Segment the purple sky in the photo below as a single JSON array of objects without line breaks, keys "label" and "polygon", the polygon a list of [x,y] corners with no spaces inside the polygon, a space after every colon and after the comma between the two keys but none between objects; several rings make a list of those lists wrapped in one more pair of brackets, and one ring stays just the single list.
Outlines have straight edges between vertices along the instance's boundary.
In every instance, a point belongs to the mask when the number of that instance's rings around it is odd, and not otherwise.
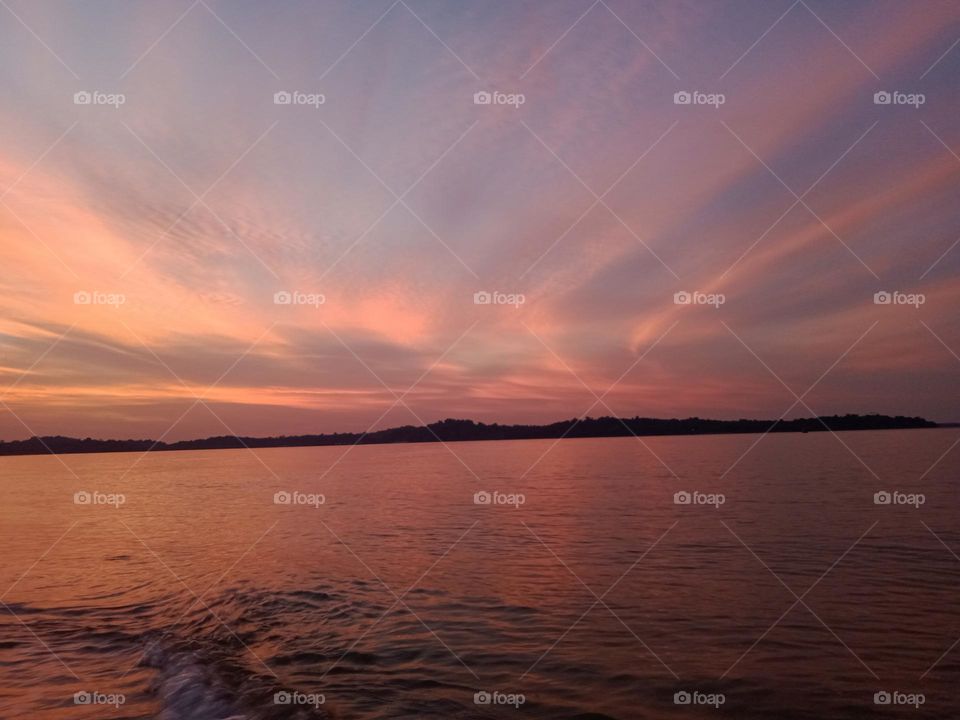
[{"label": "purple sky", "polygon": [[[874,411],[960,421],[960,247],[960,95],[960,6],[955,2],[697,1],[401,2],[61,2],[8,0],[0,13],[0,388],[0,438],[53,434],[177,439],[215,434],[271,434],[355,430],[462,417],[501,422],[545,422],[578,415],[763,417]],[[476,104],[477,92],[496,93],[491,104]],[[277,93],[292,93],[291,104],[276,104]],[[492,303],[476,303],[475,293],[492,293]]]}]

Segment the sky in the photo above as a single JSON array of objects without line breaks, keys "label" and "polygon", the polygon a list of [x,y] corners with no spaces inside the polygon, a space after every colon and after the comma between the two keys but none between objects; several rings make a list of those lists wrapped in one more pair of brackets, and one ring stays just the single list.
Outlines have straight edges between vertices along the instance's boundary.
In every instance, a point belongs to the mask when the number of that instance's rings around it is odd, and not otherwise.
[{"label": "sky", "polygon": [[0,17],[0,439],[48,435],[179,439],[227,434],[270,435],[373,429],[456,417],[488,422],[548,422],[576,416],[767,418],[875,412],[960,421],[960,94],[960,5],[953,1],[653,0],[258,2],[242,0],[96,1],[3,0]]}]

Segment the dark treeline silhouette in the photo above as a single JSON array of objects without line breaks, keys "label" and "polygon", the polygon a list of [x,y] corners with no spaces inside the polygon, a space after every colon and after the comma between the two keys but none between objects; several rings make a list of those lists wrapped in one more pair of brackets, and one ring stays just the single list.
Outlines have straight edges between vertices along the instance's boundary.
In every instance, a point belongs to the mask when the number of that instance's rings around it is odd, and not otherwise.
[{"label": "dark treeline silhouette", "polygon": [[252,437],[222,436],[168,443],[149,440],[110,440],[82,439],[60,436],[35,437],[20,441],[0,442],[0,455],[15,455],[160,451],[341,445],[469,441],[520,439],[537,439],[675,435],[781,432],[813,432],[863,430],[933,428],[940,425],[919,417],[847,414],[843,416],[828,416],[775,421],[743,419],[737,420],[629,418],[603,417],[565,420],[547,425],[508,425],[479,423],[469,420],[448,419],[424,426],[404,426],[365,433],[342,433],[256,438]]}]

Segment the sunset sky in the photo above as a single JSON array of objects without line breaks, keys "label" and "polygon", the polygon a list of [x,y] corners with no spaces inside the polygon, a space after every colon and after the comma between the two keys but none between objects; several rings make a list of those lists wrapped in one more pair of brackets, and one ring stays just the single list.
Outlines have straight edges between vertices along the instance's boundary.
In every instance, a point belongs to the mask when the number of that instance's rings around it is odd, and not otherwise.
[{"label": "sunset sky", "polygon": [[[873,2],[648,0],[266,2],[170,0],[166,2],[3,0],[0,11],[0,440],[50,434],[178,439],[223,434],[261,435],[363,430],[463,416],[487,422],[547,422],[579,415],[745,417],[875,412],[960,421],[960,44],[960,4],[952,0]],[[522,94],[523,104],[474,104],[478,91]],[[677,92],[722,93],[722,105],[674,103]],[[720,306],[676,304],[677,292],[722,295]],[[522,305],[474,303],[480,291],[523,295]],[[277,92],[323,95],[323,104],[274,104]],[[922,304],[875,304],[879,291],[921,295]],[[277,304],[277,292],[323,296],[323,304]],[[923,96],[923,102],[876,104],[877,91]]]}]

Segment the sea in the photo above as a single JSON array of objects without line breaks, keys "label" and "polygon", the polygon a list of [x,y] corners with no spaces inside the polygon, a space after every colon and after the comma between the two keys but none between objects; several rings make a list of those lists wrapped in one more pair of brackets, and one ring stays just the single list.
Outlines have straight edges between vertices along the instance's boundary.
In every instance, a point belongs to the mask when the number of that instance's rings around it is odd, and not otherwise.
[{"label": "sea", "polygon": [[146,719],[173,720],[540,718],[554,720],[697,718],[960,718],[960,428],[829,433],[542,440],[13,457],[0,457],[0,718],[42,720]]}]

